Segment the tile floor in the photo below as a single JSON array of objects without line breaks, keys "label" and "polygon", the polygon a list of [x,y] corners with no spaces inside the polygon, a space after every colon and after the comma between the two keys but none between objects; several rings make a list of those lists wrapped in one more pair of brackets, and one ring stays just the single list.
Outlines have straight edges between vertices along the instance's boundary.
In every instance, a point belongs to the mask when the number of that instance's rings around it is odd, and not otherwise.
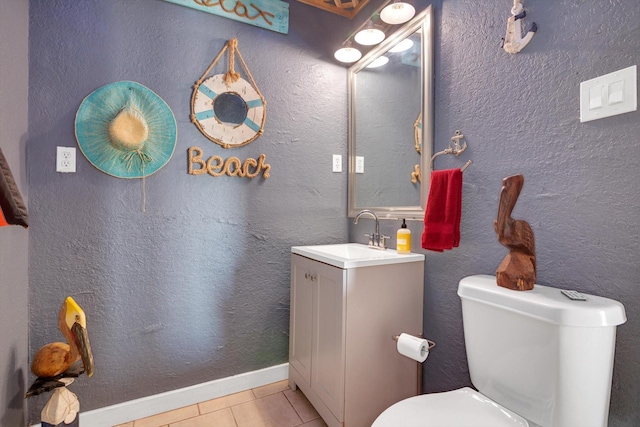
[{"label": "tile floor", "polygon": [[279,382],[215,399],[123,424],[114,427],[328,427],[303,394],[298,390],[294,391],[289,388],[288,381],[284,380]]}]

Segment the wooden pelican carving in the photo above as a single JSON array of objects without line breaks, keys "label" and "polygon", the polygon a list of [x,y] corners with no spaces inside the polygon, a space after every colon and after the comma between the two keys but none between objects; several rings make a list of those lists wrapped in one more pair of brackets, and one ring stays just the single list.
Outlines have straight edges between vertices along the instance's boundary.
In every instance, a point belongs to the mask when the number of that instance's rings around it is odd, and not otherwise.
[{"label": "wooden pelican carving", "polygon": [[39,378],[51,378],[64,374],[77,360],[82,360],[86,374],[91,378],[94,368],[93,357],[86,327],[86,317],[84,312],[76,302],[71,297],[67,297],[60,310],[58,318],[58,326],[68,343],[54,342],[45,345],[35,353],[31,368],[32,372]]},{"label": "wooden pelican carving", "polygon": [[499,200],[498,215],[494,223],[494,227],[499,242],[510,250],[496,271],[497,285],[514,290],[532,290],[536,280],[536,266],[534,234],[530,226],[526,221],[513,219],[511,215],[524,183],[524,178],[521,174],[504,178]]}]

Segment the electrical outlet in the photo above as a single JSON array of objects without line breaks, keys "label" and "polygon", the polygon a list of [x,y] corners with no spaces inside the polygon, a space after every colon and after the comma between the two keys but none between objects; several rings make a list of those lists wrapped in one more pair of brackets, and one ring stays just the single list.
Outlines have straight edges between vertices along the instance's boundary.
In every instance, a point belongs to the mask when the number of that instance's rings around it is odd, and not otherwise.
[{"label": "electrical outlet", "polygon": [[333,155],[333,163],[332,171],[335,172],[342,172],[342,156],[340,155]]},{"label": "electrical outlet", "polygon": [[56,172],[68,173],[72,173],[76,172],[76,151],[75,147],[61,147],[57,147],[56,168]]},{"label": "electrical outlet", "polygon": [[355,159],[355,173],[359,174],[363,174],[364,172],[364,157],[362,156],[356,156]]}]

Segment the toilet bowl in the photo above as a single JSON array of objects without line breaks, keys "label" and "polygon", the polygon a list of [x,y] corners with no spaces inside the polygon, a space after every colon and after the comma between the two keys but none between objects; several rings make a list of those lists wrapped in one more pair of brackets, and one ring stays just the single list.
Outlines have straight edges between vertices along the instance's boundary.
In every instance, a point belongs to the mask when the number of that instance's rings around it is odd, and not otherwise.
[{"label": "toilet bowl", "polygon": [[616,327],[627,320],[623,305],[611,299],[585,294],[586,300],[572,300],[556,288],[538,285],[529,291],[515,291],[497,286],[495,276],[478,275],[461,279],[457,292],[461,299],[464,337],[471,381],[478,391],[467,387],[452,391],[415,396],[399,402],[386,409],[373,423],[372,427],[601,427],[607,426],[615,347]]},{"label": "toilet bowl", "polygon": [[406,399],[393,405],[384,411],[373,423],[372,427],[484,427],[530,427],[525,419],[487,398],[480,393],[470,388],[466,387],[453,391],[421,395]]}]

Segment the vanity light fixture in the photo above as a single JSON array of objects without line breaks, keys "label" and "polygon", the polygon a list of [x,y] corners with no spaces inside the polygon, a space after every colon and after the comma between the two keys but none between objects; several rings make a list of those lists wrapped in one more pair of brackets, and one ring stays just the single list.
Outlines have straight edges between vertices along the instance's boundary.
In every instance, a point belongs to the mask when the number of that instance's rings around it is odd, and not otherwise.
[{"label": "vanity light fixture", "polygon": [[410,49],[412,46],[413,48],[414,42],[409,38],[405,38],[400,42],[388,51],[394,53],[403,52]]},{"label": "vanity light fixture", "polygon": [[351,41],[349,40],[344,43],[342,48],[338,49],[334,54],[334,56],[338,61],[346,63],[351,63],[359,60],[362,56],[361,52],[356,48],[353,47]]},{"label": "vanity light fixture", "polygon": [[[406,2],[411,0],[385,0],[380,6],[370,17],[367,21],[363,22],[347,39],[339,49],[333,54],[337,61],[348,63],[354,63],[362,57],[362,53],[359,49],[352,46],[352,40],[363,46],[373,46],[378,44],[385,40],[387,32],[394,25],[401,24],[406,22],[414,16],[415,10],[414,6]],[[405,47],[403,43],[404,50],[393,50],[393,52],[400,52],[410,48],[411,46]],[[383,16],[383,10],[387,10]],[[401,49],[399,45],[396,49]],[[397,16],[403,16],[399,19]]]},{"label": "vanity light fixture", "polygon": [[380,15],[381,20],[385,23],[395,25],[404,23],[410,20],[415,14],[415,8],[411,4],[404,2],[400,0],[396,0],[386,6],[381,10]]},{"label": "vanity light fixture", "polygon": [[380,56],[376,59],[366,66],[366,68],[377,68],[387,64],[389,62],[389,58],[385,56],[381,55],[383,56]]},{"label": "vanity light fixture", "polygon": [[375,45],[381,42],[385,39],[385,33],[381,30],[377,28],[373,25],[373,21],[369,20],[366,26],[355,34],[354,39],[357,43],[368,46]]}]

